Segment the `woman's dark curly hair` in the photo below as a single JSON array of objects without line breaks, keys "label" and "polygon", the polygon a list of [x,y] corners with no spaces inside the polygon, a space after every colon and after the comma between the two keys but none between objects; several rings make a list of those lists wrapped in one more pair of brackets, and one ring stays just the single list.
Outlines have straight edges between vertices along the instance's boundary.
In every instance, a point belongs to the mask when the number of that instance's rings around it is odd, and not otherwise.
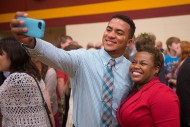
[{"label": "woman's dark curly hair", "polygon": [[159,69],[159,73],[161,69],[164,62],[164,58],[162,52],[161,54],[160,50],[155,47],[146,45],[147,46],[144,46],[138,49],[138,52],[144,52],[142,51],[150,53],[152,55],[154,64],[154,67],[157,67],[158,65]]}]

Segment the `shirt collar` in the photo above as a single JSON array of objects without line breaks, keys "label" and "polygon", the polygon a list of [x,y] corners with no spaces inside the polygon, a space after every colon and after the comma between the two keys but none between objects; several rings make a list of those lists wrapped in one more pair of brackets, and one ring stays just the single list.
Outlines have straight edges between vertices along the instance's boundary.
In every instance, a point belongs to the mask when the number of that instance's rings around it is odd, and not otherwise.
[{"label": "shirt collar", "polygon": [[[103,49],[105,48],[101,48],[99,53],[103,64],[105,67],[107,65],[110,59],[112,59],[112,57]],[[115,66],[116,70],[119,66],[117,65],[122,62],[123,62],[123,61],[125,58],[123,55],[117,58],[115,58],[116,63]]]}]

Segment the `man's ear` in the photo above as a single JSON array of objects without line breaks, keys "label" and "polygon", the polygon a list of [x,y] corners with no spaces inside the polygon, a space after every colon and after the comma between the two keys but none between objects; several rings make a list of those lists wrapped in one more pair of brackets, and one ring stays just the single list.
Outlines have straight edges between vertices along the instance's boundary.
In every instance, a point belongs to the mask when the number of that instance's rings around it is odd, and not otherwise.
[{"label": "man's ear", "polygon": [[132,44],[134,40],[133,39],[129,39],[127,42],[126,46],[127,44],[127,48],[128,47]]}]

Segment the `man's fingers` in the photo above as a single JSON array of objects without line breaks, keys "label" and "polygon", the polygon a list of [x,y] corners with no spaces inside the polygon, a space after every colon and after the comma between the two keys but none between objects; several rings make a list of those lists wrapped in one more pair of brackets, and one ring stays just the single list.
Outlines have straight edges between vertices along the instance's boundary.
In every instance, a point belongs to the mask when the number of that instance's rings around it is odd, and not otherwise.
[{"label": "man's fingers", "polygon": [[23,25],[24,23],[24,21],[22,20],[18,20],[17,17],[22,16],[22,17],[26,17],[29,15],[27,13],[23,12],[16,12],[15,16],[11,21],[10,25],[11,29],[13,27],[15,27],[19,25]]},{"label": "man's fingers", "polygon": [[27,45],[32,47],[32,49],[35,45],[34,44],[34,38],[32,37],[27,36],[23,34],[23,33],[28,31],[27,27],[19,27],[19,25],[24,25],[24,21],[23,20],[19,20],[16,18],[20,16],[24,17],[28,17],[28,14],[24,12],[16,12],[15,16],[11,21],[10,25],[11,31],[12,32],[14,37],[21,43],[23,43]]},{"label": "man's fingers", "polygon": [[12,33],[18,34],[22,33],[27,32],[27,28],[26,27],[20,28],[22,27],[12,27],[11,30]]},{"label": "man's fingers", "polygon": [[17,27],[19,25],[23,25],[24,23],[24,21],[23,20],[13,19],[12,20],[10,24],[11,29],[13,27]]},{"label": "man's fingers", "polygon": [[24,17],[28,17],[28,13],[24,12],[16,12],[15,18],[19,17],[20,16]]}]

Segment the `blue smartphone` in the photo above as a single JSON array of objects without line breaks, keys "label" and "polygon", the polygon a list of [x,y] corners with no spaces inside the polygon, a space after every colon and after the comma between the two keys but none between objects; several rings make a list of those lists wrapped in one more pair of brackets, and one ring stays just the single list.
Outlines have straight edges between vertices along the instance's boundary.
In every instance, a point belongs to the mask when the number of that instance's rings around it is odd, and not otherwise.
[{"label": "blue smartphone", "polygon": [[42,20],[35,19],[23,17],[19,17],[16,19],[22,20],[26,23],[24,25],[20,25],[17,27],[27,27],[28,29],[28,31],[22,34],[29,36],[38,38],[42,38],[44,36],[45,28],[45,22]]}]

